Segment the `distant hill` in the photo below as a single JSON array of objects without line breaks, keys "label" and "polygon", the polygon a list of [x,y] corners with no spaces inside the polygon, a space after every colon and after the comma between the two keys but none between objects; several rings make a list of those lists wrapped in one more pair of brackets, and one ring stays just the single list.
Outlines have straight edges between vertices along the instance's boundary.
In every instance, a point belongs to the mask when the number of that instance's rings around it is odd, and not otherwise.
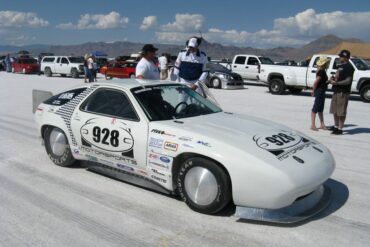
[{"label": "distant hill", "polygon": [[[232,58],[237,54],[251,54],[267,56],[271,58],[275,61],[279,61],[287,59],[292,59],[298,61],[302,60],[318,52],[329,49],[345,41],[349,42],[364,43],[363,41],[356,39],[342,39],[333,35],[326,35],[299,48],[281,47],[266,49],[260,49],[249,47],[241,47],[225,45],[203,41],[201,49],[207,53],[207,55],[213,59]],[[0,53],[4,53],[8,52],[15,53],[20,50],[27,50],[36,56],[42,52],[50,52],[59,55],[83,55],[98,50],[107,53],[109,57],[115,57],[119,55],[127,55],[139,52],[143,45],[142,43],[124,42],[119,41],[111,43],[101,42],[92,42],[76,45],[31,45],[19,47],[15,46],[0,46]],[[158,54],[166,52],[176,56],[180,50],[184,48],[185,44],[183,45],[155,44],[154,45],[159,48]]]}]

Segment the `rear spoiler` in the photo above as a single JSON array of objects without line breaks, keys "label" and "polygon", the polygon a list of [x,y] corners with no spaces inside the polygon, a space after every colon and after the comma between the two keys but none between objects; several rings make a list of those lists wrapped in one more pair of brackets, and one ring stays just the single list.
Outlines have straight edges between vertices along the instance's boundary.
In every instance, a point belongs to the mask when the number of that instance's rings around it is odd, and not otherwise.
[{"label": "rear spoiler", "polygon": [[32,98],[33,106],[32,112],[35,113],[37,108],[41,103],[47,99],[48,99],[53,96],[52,92],[34,89],[32,91]]}]

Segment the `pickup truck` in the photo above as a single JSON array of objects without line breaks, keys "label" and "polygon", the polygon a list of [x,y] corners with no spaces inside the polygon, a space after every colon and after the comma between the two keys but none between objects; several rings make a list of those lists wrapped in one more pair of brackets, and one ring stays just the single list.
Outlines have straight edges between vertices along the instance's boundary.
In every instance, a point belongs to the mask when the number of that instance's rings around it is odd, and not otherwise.
[{"label": "pickup truck", "polygon": [[260,72],[261,65],[272,65],[274,64],[272,60],[268,57],[252,55],[238,54],[239,55],[235,55],[232,61],[231,68],[232,72],[236,73],[241,75],[243,79],[250,80],[258,80],[258,76]]},{"label": "pickup truck", "polygon": [[[260,69],[259,80],[268,85],[269,91],[273,94],[283,94],[287,88],[293,94],[300,93],[303,89],[312,88],[316,77],[317,67],[316,63],[320,56],[325,56],[331,59],[327,72],[329,78],[336,73],[339,62],[339,57],[335,55],[318,54],[313,56],[308,64],[308,67],[289,66],[269,65],[263,64]],[[360,94],[361,98],[364,102],[370,102],[370,69],[366,62],[359,58],[351,57],[350,62],[355,70],[351,90],[352,93]]]},{"label": "pickup truck", "polygon": [[61,76],[65,76],[69,75],[73,77],[73,78],[77,78],[82,74],[84,74],[83,63],[84,63],[84,59],[83,57],[61,56],[46,56],[42,58],[41,62],[40,71],[42,72],[48,77],[52,76],[54,74],[60,74]]}]

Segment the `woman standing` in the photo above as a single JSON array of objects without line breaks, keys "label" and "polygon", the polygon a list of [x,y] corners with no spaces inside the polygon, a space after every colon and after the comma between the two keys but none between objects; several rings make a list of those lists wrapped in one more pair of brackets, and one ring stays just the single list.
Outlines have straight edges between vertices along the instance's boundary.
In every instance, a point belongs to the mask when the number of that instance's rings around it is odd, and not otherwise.
[{"label": "woman standing", "polygon": [[324,110],[325,98],[327,87],[328,75],[327,77],[326,71],[328,67],[330,60],[329,58],[325,57],[320,57],[318,61],[316,62],[317,68],[316,77],[311,94],[313,96],[315,96],[315,99],[311,114],[311,125],[310,129],[315,131],[319,131],[318,130],[315,123],[316,119],[316,114],[318,114],[320,121],[320,127],[318,128],[322,129],[326,130],[327,129],[324,123],[323,110]]}]

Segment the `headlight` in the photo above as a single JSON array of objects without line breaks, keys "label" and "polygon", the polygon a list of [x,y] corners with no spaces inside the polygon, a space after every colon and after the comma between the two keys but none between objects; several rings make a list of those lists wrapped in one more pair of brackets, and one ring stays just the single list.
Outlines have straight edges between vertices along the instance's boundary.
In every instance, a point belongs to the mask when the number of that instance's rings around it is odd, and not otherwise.
[{"label": "headlight", "polygon": [[232,77],[230,75],[226,74],[220,74],[219,76],[226,79],[232,79]]}]

